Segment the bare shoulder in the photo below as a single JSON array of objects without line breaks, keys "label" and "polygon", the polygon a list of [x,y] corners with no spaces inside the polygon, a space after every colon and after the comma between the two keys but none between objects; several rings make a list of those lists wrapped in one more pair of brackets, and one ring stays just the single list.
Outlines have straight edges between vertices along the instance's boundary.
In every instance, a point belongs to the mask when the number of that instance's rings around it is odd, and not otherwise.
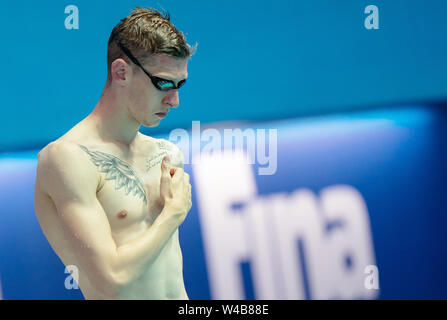
[{"label": "bare shoulder", "polygon": [[183,154],[177,145],[168,140],[162,139],[157,139],[159,144],[159,148],[163,151],[164,151],[169,155],[171,160],[171,164],[175,167],[183,168],[184,166],[184,158]]},{"label": "bare shoulder", "polygon": [[184,157],[182,152],[179,147],[170,141],[165,139],[157,138],[155,138],[141,134],[146,141],[149,141],[156,144],[160,153],[162,154],[166,154],[170,156],[172,165],[176,167],[180,167],[183,168],[184,166]]},{"label": "bare shoulder", "polygon": [[[82,151],[79,144],[73,142],[61,140],[57,140],[50,143],[43,148],[38,154],[38,161],[41,163],[45,162],[49,162],[53,164],[62,163],[68,162],[74,160],[74,158],[79,158],[79,155]],[[76,159],[79,160],[83,159]]]},{"label": "bare shoulder", "polygon": [[88,158],[82,150],[80,145],[73,142],[65,141],[53,141],[42,149],[38,154],[37,173],[36,179],[41,190],[49,193],[50,190],[54,190],[54,186],[60,183],[66,185],[68,180],[76,181],[82,179],[83,182],[93,186],[98,180],[98,175],[95,166],[90,162]]}]

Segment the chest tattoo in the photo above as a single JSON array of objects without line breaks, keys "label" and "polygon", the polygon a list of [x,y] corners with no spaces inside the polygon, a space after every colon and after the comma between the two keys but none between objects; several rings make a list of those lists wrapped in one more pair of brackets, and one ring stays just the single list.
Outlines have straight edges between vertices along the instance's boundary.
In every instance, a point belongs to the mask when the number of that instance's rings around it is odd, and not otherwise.
[{"label": "chest tattoo", "polygon": [[146,161],[146,170],[147,172],[152,168],[160,164],[161,163],[164,156],[172,154],[172,147],[165,142],[163,141],[157,141],[158,146],[160,151]]},{"label": "chest tattoo", "polygon": [[115,180],[115,191],[124,188],[126,195],[133,194],[133,195],[143,199],[144,203],[147,204],[147,197],[144,185],[136,173],[129,164],[110,154],[98,151],[93,151],[82,145],[79,145],[81,149],[85,151],[89,155],[91,160],[99,170],[100,172],[105,173],[105,180]]}]

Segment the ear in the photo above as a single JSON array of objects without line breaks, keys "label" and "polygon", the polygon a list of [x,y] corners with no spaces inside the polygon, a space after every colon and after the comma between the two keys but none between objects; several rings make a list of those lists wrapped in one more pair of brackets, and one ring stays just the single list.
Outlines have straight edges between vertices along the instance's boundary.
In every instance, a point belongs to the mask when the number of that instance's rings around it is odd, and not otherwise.
[{"label": "ear", "polygon": [[123,59],[121,58],[117,58],[119,59],[114,60],[111,65],[111,71],[112,81],[114,81],[119,84],[123,86],[130,82],[132,75],[132,69],[130,65]]}]

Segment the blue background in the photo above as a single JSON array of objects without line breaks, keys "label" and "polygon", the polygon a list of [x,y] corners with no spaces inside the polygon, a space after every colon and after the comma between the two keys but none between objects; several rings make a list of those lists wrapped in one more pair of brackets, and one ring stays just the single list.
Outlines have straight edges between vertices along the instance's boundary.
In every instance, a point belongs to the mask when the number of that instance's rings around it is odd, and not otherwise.
[{"label": "blue background", "polygon": [[[172,22],[185,33],[190,44],[198,43],[198,50],[189,63],[189,83],[181,91],[179,108],[154,129],[141,129],[148,134],[161,133],[177,127],[189,128],[193,119],[205,122],[240,120],[271,120],[388,105],[405,102],[438,101],[447,97],[447,88],[445,84],[447,47],[444,37],[447,25],[444,15],[447,9],[446,1],[408,1],[316,0],[312,1],[280,0],[274,2],[249,0],[245,1],[126,1],[112,2],[103,0],[66,2],[24,0],[20,12],[14,2],[4,2],[0,4],[2,35],[3,76],[0,80],[4,119],[1,131],[0,150],[22,149],[28,147],[39,147],[62,135],[90,112],[97,103],[105,83],[107,71],[106,59],[107,41],[113,27],[136,6],[153,6],[166,9],[172,14]],[[368,30],[364,27],[365,7],[374,3],[379,9],[379,30]],[[71,3],[79,8],[79,30],[67,30],[64,26],[66,15],[63,10]]]},{"label": "blue background", "polygon": [[[78,1],[74,2],[46,1],[21,1],[22,10],[13,2],[0,4],[2,39],[3,76],[0,80],[2,120],[0,146],[0,277],[4,299],[81,299],[80,291],[64,289],[64,267],[52,251],[41,232],[33,210],[34,175],[38,151],[49,142],[57,139],[88,114],[98,101],[106,79],[106,57],[107,41],[112,28],[136,6],[151,6],[168,9],[176,26],[185,33],[190,44],[198,43],[197,53],[190,60],[188,84],[181,90],[179,107],[156,128],[141,128],[142,133],[164,137],[174,128],[189,129],[195,119],[214,127],[224,120],[229,128],[236,125],[252,128],[278,128],[278,172],[272,176],[256,176],[259,194],[268,194],[305,187],[317,193],[325,186],[340,183],[352,185],[360,191],[368,206],[377,263],[380,269],[381,299],[446,299],[447,236],[444,230],[446,223],[447,169],[447,143],[445,102],[447,97],[447,44],[445,40],[447,1],[285,1],[171,1],[146,2],[142,1]],[[185,284],[191,299],[211,299],[196,204],[194,199],[193,209],[180,229],[184,260]],[[380,30],[368,30],[364,28],[365,8],[369,3],[379,7]],[[80,17],[78,30],[65,30],[65,5],[77,5]],[[387,126],[375,126],[377,118],[389,120]]]}]

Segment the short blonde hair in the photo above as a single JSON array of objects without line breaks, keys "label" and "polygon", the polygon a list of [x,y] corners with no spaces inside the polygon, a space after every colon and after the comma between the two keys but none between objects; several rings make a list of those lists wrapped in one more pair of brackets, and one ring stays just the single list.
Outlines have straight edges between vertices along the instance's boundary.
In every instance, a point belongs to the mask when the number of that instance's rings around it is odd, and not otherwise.
[{"label": "short blonde hair", "polygon": [[147,59],[152,55],[165,55],[180,58],[188,58],[196,51],[197,43],[193,48],[187,43],[185,37],[170,21],[170,17],[169,13],[163,14],[155,9],[144,7],[137,7],[131,11],[131,14],[121,20],[113,29],[108,41],[107,60],[108,69],[107,83],[111,83],[111,65],[114,60],[121,58],[130,63],[129,59],[118,46],[117,41],[126,47],[141,63],[148,62]]}]

